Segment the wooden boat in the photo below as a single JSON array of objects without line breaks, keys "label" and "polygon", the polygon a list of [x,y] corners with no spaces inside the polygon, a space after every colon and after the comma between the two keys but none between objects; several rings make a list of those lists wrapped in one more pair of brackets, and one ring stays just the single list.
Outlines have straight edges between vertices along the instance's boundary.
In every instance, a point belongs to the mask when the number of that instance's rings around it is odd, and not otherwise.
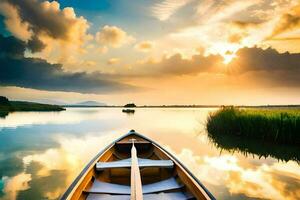
[{"label": "wooden boat", "polygon": [[93,159],[89,163],[62,196],[60,200],[124,200],[174,200],[190,200],[194,199],[205,200],[212,200],[216,199],[212,195],[185,167],[174,157],[155,142],[131,130],[129,133],[115,141],[102,151]]}]

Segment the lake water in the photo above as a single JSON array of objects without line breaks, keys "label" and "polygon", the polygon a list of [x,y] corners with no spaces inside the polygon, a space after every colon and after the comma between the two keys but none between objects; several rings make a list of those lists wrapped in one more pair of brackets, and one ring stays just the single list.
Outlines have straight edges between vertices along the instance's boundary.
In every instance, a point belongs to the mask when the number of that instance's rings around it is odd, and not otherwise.
[{"label": "lake water", "polygon": [[[300,165],[296,161],[299,155],[293,155],[281,162],[274,156],[264,156],[248,153],[246,147],[244,151],[234,151],[219,148],[217,144],[208,138],[205,128],[205,123],[208,113],[216,109],[194,108],[153,108],[137,109],[134,114],[122,113],[121,108],[70,108],[62,112],[18,112],[9,114],[6,118],[0,118],[0,200],[29,200],[58,199],[68,186],[92,157],[113,140],[133,129],[153,139],[163,146],[172,153],[190,169],[194,174],[212,193],[218,199],[266,199],[283,200],[300,199]],[[286,147],[279,152],[285,154]],[[258,143],[256,148],[260,148]]]}]

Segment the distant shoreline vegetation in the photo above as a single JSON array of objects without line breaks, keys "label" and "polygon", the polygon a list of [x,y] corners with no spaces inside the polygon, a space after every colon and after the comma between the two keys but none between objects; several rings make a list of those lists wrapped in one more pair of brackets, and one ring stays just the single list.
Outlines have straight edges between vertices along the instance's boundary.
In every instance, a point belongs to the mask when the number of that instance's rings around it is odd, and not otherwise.
[{"label": "distant shoreline vegetation", "polygon": [[212,136],[219,135],[234,135],[242,137],[257,139],[261,141],[264,141],[281,144],[300,144],[300,109],[242,109],[230,106],[231,107],[223,107],[208,116],[207,124],[207,128],[208,134]]},{"label": "distant shoreline vegetation", "polygon": [[[140,106],[138,105],[135,107],[132,108],[220,108],[223,106],[219,105],[142,105]],[[235,106],[238,108],[255,108],[262,109],[267,108],[267,109],[271,108],[282,109],[280,108],[289,109],[300,109],[300,105],[260,105],[258,106]],[[80,105],[64,104],[66,105],[62,105],[62,107],[69,107],[86,108],[90,107],[91,108],[122,108],[126,106],[118,105]]]},{"label": "distant shoreline vegetation", "polygon": [[20,101],[9,101],[8,98],[1,96],[0,97],[0,117],[5,117],[8,113],[18,111],[62,111],[66,109],[62,107],[57,105],[55,105],[43,104],[30,102]]}]

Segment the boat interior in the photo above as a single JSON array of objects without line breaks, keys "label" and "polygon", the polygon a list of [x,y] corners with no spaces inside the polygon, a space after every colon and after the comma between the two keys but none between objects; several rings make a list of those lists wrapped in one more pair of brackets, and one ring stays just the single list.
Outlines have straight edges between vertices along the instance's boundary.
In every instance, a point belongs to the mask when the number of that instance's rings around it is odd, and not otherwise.
[{"label": "boat interior", "polygon": [[166,200],[170,199],[175,200],[209,199],[206,195],[204,191],[201,191],[193,179],[191,179],[177,162],[171,158],[161,149],[148,140],[133,134],[123,138],[106,150],[94,163],[90,168],[87,174],[70,199],[105,200],[137,199]]}]

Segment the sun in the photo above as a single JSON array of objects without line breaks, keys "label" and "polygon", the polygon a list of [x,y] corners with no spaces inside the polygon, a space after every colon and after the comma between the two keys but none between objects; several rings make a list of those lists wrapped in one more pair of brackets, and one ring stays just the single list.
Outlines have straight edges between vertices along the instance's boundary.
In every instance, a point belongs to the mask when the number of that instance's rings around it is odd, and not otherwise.
[{"label": "sun", "polygon": [[225,42],[221,42],[219,43],[215,43],[212,47],[209,52],[213,54],[217,54],[223,57],[223,63],[227,65],[228,64],[236,57],[236,53],[240,47],[239,45]]},{"label": "sun", "polygon": [[224,59],[223,62],[225,64],[229,64],[236,56],[234,52],[226,51],[228,52],[224,52],[226,53],[222,55],[223,59]]}]

